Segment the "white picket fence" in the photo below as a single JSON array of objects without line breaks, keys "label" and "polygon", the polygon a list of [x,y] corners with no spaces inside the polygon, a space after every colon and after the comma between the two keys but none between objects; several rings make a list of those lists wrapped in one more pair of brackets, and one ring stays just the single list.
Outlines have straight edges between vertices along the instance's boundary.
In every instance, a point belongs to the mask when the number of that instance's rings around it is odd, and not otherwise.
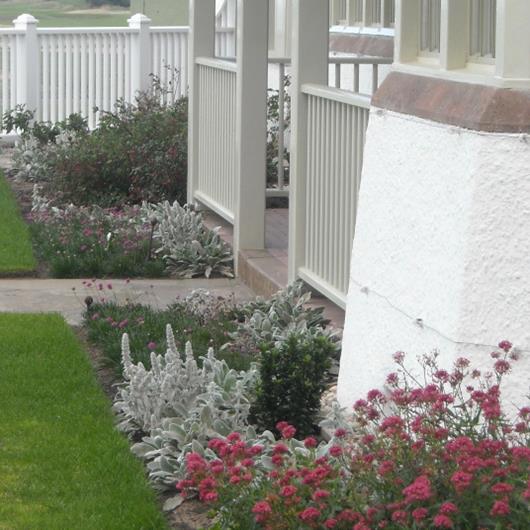
[{"label": "white picket fence", "polygon": [[[158,77],[163,85],[172,89],[166,98],[173,100],[187,93],[188,81],[188,27],[151,27],[149,19],[138,13],[130,19],[128,27],[74,28],[39,28],[36,19],[30,15],[22,15],[15,20],[13,28],[0,29],[0,111],[2,115],[17,105],[23,105],[28,109],[34,111],[37,119],[54,122],[63,120],[72,113],[80,113],[87,118],[92,129],[98,124],[98,114],[93,108],[109,112],[120,97],[129,102],[133,101],[138,91],[147,90],[151,85],[153,75]],[[235,51],[235,28],[224,27],[217,30],[215,42],[216,54],[220,56],[233,55]]]}]

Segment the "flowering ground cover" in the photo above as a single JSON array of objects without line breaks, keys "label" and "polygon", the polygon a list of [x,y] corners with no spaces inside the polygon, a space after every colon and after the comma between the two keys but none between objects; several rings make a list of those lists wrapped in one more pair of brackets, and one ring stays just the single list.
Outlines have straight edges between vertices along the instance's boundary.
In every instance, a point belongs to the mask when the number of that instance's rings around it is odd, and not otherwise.
[{"label": "flowering ground cover", "polygon": [[0,314],[0,399],[1,405],[0,419],[0,527],[18,530],[33,528],[45,529],[76,528],[86,530],[143,528],[164,530],[166,522],[157,505],[155,495],[146,482],[141,464],[130,454],[127,441],[114,428],[109,404],[100,389],[88,360],[71,330],[58,315],[24,315]]},{"label": "flowering ground cover", "polygon": [[237,530],[263,529],[276,530],[326,528],[340,530],[471,529],[526,530],[530,519],[530,406],[522,407],[515,419],[503,414],[501,404],[501,379],[512,367],[518,356],[507,340],[493,354],[492,371],[482,373],[472,367],[466,358],[458,358],[451,369],[440,368],[436,355],[424,356],[422,375],[408,371],[401,351],[395,355],[398,370],[387,377],[385,390],[373,390],[355,403],[352,420],[337,416],[324,423],[336,428],[329,443],[320,443],[313,437],[295,440],[296,429],[282,421],[277,426],[282,439],[276,440],[266,432],[258,436],[236,431],[210,440],[206,450],[197,447],[186,455],[186,473],[176,487],[186,496],[196,496],[215,508],[218,518],[215,528]]},{"label": "flowering ground cover", "polygon": [[[112,301],[106,303],[95,303],[85,315],[85,326],[88,332],[89,341],[101,349],[107,363],[121,373],[121,336],[126,331],[129,335],[135,362],[141,362],[149,368],[151,352],[161,353],[166,351],[165,328],[167,323],[172,326],[178,339],[177,344],[180,348],[184,348],[186,342],[191,341],[197,358],[206,354],[209,347],[213,347],[217,350],[229,340],[229,334],[236,329],[233,314],[227,312],[205,324],[201,317],[193,314],[187,310],[184,303],[178,302],[164,309],[156,309],[146,305],[138,304],[122,305]],[[250,363],[250,357],[228,351],[221,352],[220,358],[226,360],[231,367],[238,369],[247,369]]]},{"label": "flowering ground cover", "polygon": [[141,276],[155,278],[167,275],[164,263],[154,255],[152,232],[150,224],[139,221],[138,207],[129,207],[122,209],[104,209],[97,207],[68,207],[64,209],[54,209],[32,212],[29,217],[31,222],[30,227],[37,256],[49,269],[51,276],[61,278],[75,278],[91,276],[106,277],[112,276],[131,277]]},{"label": "flowering ground cover", "polygon": [[37,266],[32,252],[31,242],[28,229],[21,217],[14,197],[3,175],[0,172],[0,274],[26,273],[30,272]]}]

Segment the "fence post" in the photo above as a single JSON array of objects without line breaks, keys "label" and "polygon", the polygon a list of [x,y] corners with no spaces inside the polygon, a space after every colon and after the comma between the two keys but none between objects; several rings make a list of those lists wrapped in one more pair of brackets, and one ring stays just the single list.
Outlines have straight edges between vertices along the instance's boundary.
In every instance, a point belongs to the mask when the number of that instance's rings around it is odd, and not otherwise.
[{"label": "fence post", "polygon": [[261,0],[238,0],[237,23],[237,79],[236,114],[236,153],[237,175],[236,203],[234,234],[234,252],[236,259],[236,270],[239,249],[264,249],[265,240],[266,148],[267,129],[266,106],[268,66],[268,3]]},{"label": "fence post", "polygon": [[130,93],[132,98],[139,92],[147,91],[151,86],[151,80],[150,76],[152,67],[151,60],[151,46],[150,27],[151,19],[141,13],[137,13],[131,17],[128,21],[129,28],[136,30],[131,39],[131,89]]},{"label": "fence post", "polygon": [[194,195],[198,185],[199,127],[199,89],[198,76],[199,70],[195,60],[199,57],[213,57],[215,45],[215,0],[191,0],[189,14],[190,18],[188,67],[189,71],[188,78],[189,87],[188,94],[188,160],[187,201],[189,205],[195,202]]},{"label": "fence post", "polygon": [[308,110],[307,96],[302,93],[302,84],[315,83],[328,86],[329,18],[329,0],[294,0],[293,5],[292,62],[292,82],[291,86],[292,100],[291,155],[289,218],[289,282],[296,279],[299,267],[305,262],[306,208],[306,180],[308,148],[307,144]]},{"label": "fence post", "polygon": [[15,29],[24,32],[16,36],[16,71],[11,73],[16,76],[16,103],[19,105],[25,105],[26,109],[33,111],[37,119],[39,118],[40,75],[40,61],[39,46],[37,32],[37,26],[38,20],[29,14],[22,14],[13,21]]}]

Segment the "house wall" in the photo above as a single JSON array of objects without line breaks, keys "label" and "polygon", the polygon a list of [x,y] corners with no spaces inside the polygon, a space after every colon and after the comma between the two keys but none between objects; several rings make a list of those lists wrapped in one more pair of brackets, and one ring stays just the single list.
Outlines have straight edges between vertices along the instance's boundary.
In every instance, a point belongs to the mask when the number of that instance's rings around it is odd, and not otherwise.
[{"label": "house wall", "polygon": [[507,380],[505,402],[510,409],[529,394],[530,352],[530,202],[530,139],[528,135],[476,131],[373,107],[368,128],[355,237],[337,399],[347,407],[373,387],[381,387],[387,374],[396,368],[391,359],[395,351],[407,352],[412,363],[418,355],[438,350],[445,368],[461,355],[468,356],[478,367],[491,368],[492,362],[489,353],[500,340],[507,339],[526,351]]}]

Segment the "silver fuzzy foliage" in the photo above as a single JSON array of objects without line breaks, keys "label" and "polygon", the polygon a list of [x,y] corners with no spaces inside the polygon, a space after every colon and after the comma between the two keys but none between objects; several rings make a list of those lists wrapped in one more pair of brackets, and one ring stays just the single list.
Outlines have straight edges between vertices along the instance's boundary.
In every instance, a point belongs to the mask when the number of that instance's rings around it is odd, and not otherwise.
[{"label": "silver fuzzy foliage", "polygon": [[166,331],[168,349],[164,355],[151,354],[151,369],[146,369],[142,363],[134,364],[131,359],[128,335],[124,334],[122,342],[122,358],[124,381],[119,387],[113,408],[119,416],[119,428],[128,433],[149,433],[141,442],[134,445],[132,449],[136,455],[148,461],[149,477],[161,488],[171,488],[182,474],[185,454],[191,451],[205,451],[204,447],[210,438],[227,436],[231,431],[246,432],[248,428],[248,421],[251,399],[258,375],[257,367],[253,364],[248,371],[238,372],[228,367],[226,362],[216,358],[212,349],[202,359],[202,367],[199,367],[193,355],[191,344],[187,344],[184,356],[177,350],[172,330],[168,324]]},{"label": "silver fuzzy foliage", "polygon": [[326,336],[338,345],[338,331],[326,326],[329,322],[324,319],[323,308],[308,307],[311,297],[311,292],[304,292],[304,284],[300,281],[296,281],[274,295],[271,299],[266,301],[258,298],[255,302],[251,302],[242,307],[244,315],[244,321],[239,324],[237,331],[231,334],[232,344],[225,345],[227,348],[244,342],[249,344],[274,343],[278,345],[282,343],[292,334],[315,336]]},{"label": "silver fuzzy foliage", "polygon": [[234,277],[232,268],[233,256],[231,248],[221,239],[218,228],[211,230],[204,226],[201,214],[186,206],[182,206],[176,201],[172,204],[168,201],[157,204],[143,203],[142,210],[145,219],[155,224],[154,236],[160,246],[157,252],[162,254],[170,272],[181,278],[190,278],[201,275],[209,277],[213,274],[218,274],[229,277]]}]

